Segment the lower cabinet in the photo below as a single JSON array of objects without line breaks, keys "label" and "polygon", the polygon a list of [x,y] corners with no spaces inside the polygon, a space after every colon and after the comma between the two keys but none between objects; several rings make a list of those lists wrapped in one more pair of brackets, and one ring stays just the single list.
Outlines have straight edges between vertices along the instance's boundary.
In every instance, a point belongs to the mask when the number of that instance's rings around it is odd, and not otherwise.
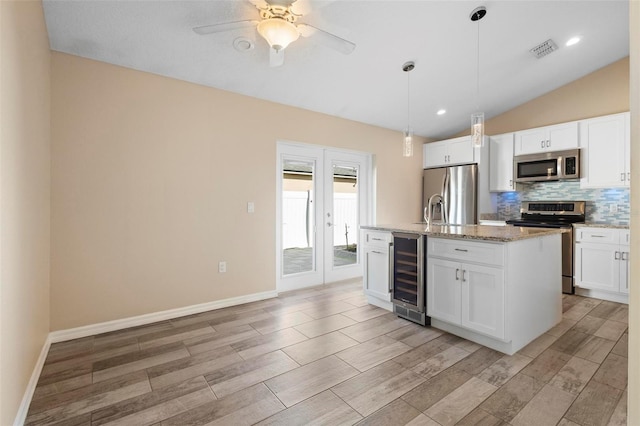
[{"label": "lower cabinet", "polygon": [[576,230],[575,257],[575,277],[576,293],[618,302],[628,303],[629,281],[629,230],[581,226]]},{"label": "lower cabinet", "polygon": [[[478,258],[479,252],[490,250],[492,254],[495,250],[495,244],[479,243],[455,243],[450,240],[443,243],[436,241],[430,241],[431,251],[427,263],[427,313],[430,317],[463,327],[469,330],[500,339],[505,339],[505,286],[504,271],[502,267],[470,263],[462,261],[465,257]],[[439,255],[448,251],[440,244],[461,246],[452,248],[462,254],[453,258],[444,258]]]},{"label": "lower cabinet", "polygon": [[392,242],[392,236],[390,232],[367,230],[362,230],[362,236],[363,276],[363,282],[364,292],[369,303],[390,310],[392,309],[390,294],[390,283],[389,279],[390,273],[390,245]]}]

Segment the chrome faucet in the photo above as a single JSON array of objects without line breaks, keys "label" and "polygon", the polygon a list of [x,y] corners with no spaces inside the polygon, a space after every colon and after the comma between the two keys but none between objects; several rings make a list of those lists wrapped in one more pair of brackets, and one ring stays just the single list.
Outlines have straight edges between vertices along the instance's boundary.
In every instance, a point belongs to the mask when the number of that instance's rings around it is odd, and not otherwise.
[{"label": "chrome faucet", "polygon": [[441,205],[442,219],[443,223],[447,223],[448,221],[447,213],[445,203],[443,197],[439,194],[433,194],[428,201],[428,206],[425,208],[424,215],[425,222],[429,225],[431,224],[434,203],[435,201],[435,205]]}]

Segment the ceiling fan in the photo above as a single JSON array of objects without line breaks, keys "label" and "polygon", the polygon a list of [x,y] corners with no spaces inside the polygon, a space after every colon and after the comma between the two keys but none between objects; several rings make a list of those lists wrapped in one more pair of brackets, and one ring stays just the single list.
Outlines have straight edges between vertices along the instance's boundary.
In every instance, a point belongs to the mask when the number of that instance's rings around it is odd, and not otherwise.
[{"label": "ceiling fan", "polygon": [[305,37],[313,37],[316,41],[345,54],[350,54],[355,48],[355,44],[340,37],[308,24],[297,23],[297,20],[311,11],[310,0],[272,0],[268,2],[264,0],[248,0],[259,10],[260,21],[253,19],[220,23],[192,28],[196,34],[203,35],[233,30],[255,26],[259,34],[266,40],[270,47],[270,66],[274,67],[282,65],[284,61],[284,51],[289,44],[297,39],[301,35]]}]

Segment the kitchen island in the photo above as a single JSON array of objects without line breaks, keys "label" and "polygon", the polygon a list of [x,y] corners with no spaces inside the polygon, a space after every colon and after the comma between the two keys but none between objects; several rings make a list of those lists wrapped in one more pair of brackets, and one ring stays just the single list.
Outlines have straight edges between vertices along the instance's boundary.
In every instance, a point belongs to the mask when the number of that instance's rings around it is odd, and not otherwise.
[{"label": "kitchen island", "polygon": [[[383,298],[385,292],[380,288],[372,292],[371,283],[376,282],[379,288],[384,281],[389,289],[390,279],[375,281],[384,271],[374,269],[383,260],[379,257],[369,259],[368,253],[382,253],[380,245],[377,250],[369,249],[377,243],[391,244],[391,232],[426,235],[426,293],[426,314],[430,317],[432,326],[507,354],[512,354],[560,322],[562,315],[561,272],[561,229],[502,227],[476,225],[455,226],[451,225],[401,224],[394,225],[362,226],[365,270],[365,293]],[[387,278],[392,275],[387,268]]]}]

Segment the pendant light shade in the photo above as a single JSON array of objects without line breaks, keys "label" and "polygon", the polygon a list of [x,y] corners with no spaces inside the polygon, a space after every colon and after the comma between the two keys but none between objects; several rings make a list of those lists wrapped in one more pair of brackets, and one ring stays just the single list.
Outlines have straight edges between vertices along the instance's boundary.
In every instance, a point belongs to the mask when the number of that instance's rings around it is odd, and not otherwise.
[{"label": "pendant light shade", "polygon": [[484,142],[484,112],[477,112],[471,115],[471,139],[473,147],[476,148],[482,147]]},{"label": "pendant light shade", "polygon": [[413,132],[408,127],[403,133],[403,156],[406,157],[412,157],[413,155]]},{"label": "pendant light shade", "polygon": [[471,115],[471,141],[474,148],[482,147],[484,144],[484,113],[480,111],[480,21],[487,13],[485,6],[480,6],[473,10],[470,15],[471,22],[477,22],[477,52],[476,71],[477,69],[476,80],[477,111]]},{"label": "pendant light shade", "polygon": [[403,143],[402,141],[403,155],[405,157],[413,157],[413,133],[410,124],[410,79],[409,72],[415,68],[415,64],[413,61],[405,62],[402,67],[403,71],[407,73],[407,127],[403,133]]},{"label": "pendant light shade", "polygon": [[295,25],[282,18],[269,18],[261,21],[257,26],[257,30],[262,37],[267,41],[269,45],[277,51],[283,50],[292,42],[298,39],[299,33]]}]

